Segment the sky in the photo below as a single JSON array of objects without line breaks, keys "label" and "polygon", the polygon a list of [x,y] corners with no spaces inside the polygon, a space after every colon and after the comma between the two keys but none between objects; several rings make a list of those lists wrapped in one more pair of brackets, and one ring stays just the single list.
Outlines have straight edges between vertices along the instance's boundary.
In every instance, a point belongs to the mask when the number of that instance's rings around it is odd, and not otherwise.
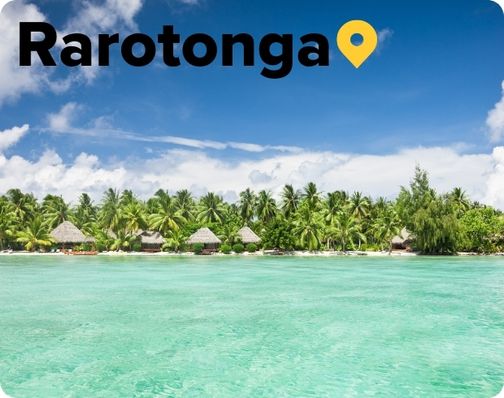
[{"label": "sky", "polygon": [[[96,201],[107,188],[132,189],[144,199],[161,187],[172,192],[186,188],[199,195],[213,190],[233,202],[245,187],[270,190],[277,196],[286,182],[301,187],[313,180],[324,193],[339,189],[392,198],[411,178],[417,164],[429,172],[433,186],[442,193],[460,185],[473,199],[504,209],[504,12],[497,3],[489,0],[356,1],[290,0],[269,1],[205,0],[73,0],[16,0],[7,4],[0,15],[0,193],[16,187],[42,197],[48,193],[60,194],[74,203],[81,192],[88,192]],[[219,44],[222,34],[246,32],[254,36],[256,49],[256,67],[242,67],[238,51],[234,67],[222,67],[220,61],[200,69],[183,61],[178,69],[164,65],[160,48],[153,64],[138,69],[126,64],[117,49],[111,51],[110,67],[69,68],[65,67],[19,67],[19,27],[20,22],[48,21],[63,35],[82,31],[95,40],[98,33],[120,33],[121,40],[130,33],[143,32],[155,38],[164,25],[172,25],[183,38],[198,32],[210,34]],[[358,18],[371,22],[379,36],[378,48],[360,69],[355,69],[336,47],[336,34],[343,23]],[[268,33],[291,33],[294,38],[294,66],[291,74],[281,79],[268,79],[259,74],[264,66],[257,51],[261,38]],[[302,67],[296,60],[300,37],[308,33],[322,33],[330,40],[330,67]],[[61,43],[52,52],[58,61]]]}]

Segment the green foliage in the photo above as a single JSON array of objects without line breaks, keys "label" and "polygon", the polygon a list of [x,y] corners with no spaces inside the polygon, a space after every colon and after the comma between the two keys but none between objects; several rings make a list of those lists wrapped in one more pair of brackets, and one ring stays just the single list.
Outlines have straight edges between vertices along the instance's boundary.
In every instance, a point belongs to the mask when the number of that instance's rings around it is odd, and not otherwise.
[{"label": "green foliage", "polygon": [[160,189],[156,193],[154,198],[151,203],[152,207],[151,213],[149,216],[149,224],[151,228],[160,232],[163,236],[167,236],[170,232],[177,231],[184,225],[187,220],[183,215],[181,210],[177,206],[177,201],[172,198],[167,192]]},{"label": "green foliage", "polygon": [[305,247],[312,251],[318,250],[321,243],[321,235],[323,227],[322,218],[321,214],[313,210],[317,205],[318,201],[312,197],[307,199],[301,206],[294,221],[294,227],[291,233],[298,237],[298,243],[300,247]]},{"label": "green foliage", "polygon": [[267,225],[263,234],[263,248],[268,249],[293,250],[296,244],[295,239],[292,232],[292,226],[283,216],[279,216]]},{"label": "green foliage", "polygon": [[467,211],[461,218],[461,226],[464,237],[460,249],[464,251],[484,253],[493,253],[503,249],[502,242],[504,231],[504,223],[502,217],[494,209],[485,207],[483,208],[475,208]]},{"label": "green foliage", "polygon": [[[392,201],[381,198],[375,200],[359,192],[349,193],[340,190],[323,194],[314,182],[309,182],[301,191],[287,184],[281,192],[278,204],[272,193],[264,190],[257,194],[250,189],[242,191],[238,203],[226,203],[221,196],[211,192],[196,200],[188,190],[181,190],[172,195],[166,189],[160,189],[146,201],[139,199],[131,190],[119,191],[108,189],[97,206],[85,192],[73,207],[57,195],[48,195],[40,202],[31,194],[27,194],[13,188],[0,197],[0,249],[8,248],[34,250],[50,248],[53,244],[49,232],[62,221],[70,220],[86,235],[94,237],[96,250],[139,250],[138,230],[158,231],[166,240],[161,249],[178,252],[185,250],[187,238],[201,227],[209,227],[223,241],[221,252],[244,251],[237,232],[243,225],[248,225],[261,236],[261,246],[266,249],[293,250],[365,250],[370,249],[391,250],[391,241],[405,226],[413,240],[413,248],[428,254],[453,254],[460,250],[484,253],[491,253],[504,250],[504,216],[500,212],[488,207],[482,207],[470,200],[461,188],[456,188],[444,195],[437,194],[430,186],[427,173],[418,167],[409,186],[401,188],[398,198]],[[204,245],[195,245],[191,250],[201,253]],[[251,252],[256,251],[258,246],[251,244],[245,248]]]},{"label": "green foliage", "polygon": [[240,193],[240,203],[239,201],[240,215],[245,223],[250,223],[254,216],[257,199],[253,191],[248,188],[246,190]]},{"label": "green foliage", "polygon": [[170,231],[166,240],[161,249],[165,251],[170,251],[179,252],[184,250],[186,246],[187,236],[180,230],[175,231]]},{"label": "green foliage", "polygon": [[192,246],[193,250],[193,251],[196,255],[200,255],[203,252],[204,248],[204,244],[198,243],[197,243]]},{"label": "green foliage", "polygon": [[257,216],[261,222],[266,224],[274,218],[278,211],[276,203],[271,193],[263,190],[259,194],[257,202]]},{"label": "green foliage", "polygon": [[226,244],[222,244],[220,248],[220,251],[224,254],[230,254],[232,250],[232,247],[230,245]]},{"label": "green foliage", "polygon": [[43,221],[42,217],[38,216],[33,219],[25,228],[25,229],[17,233],[17,242],[18,242],[24,245],[25,250],[32,251],[44,249],[53,245],[54,243],[53,239],[50,237],[49,230],[47,226]]},{"label": "green foliage", "polygon": [[250,253],[254,253],[258,250],[257,245],[253,243],[248,243],[246,247],[246,251]]},{"label": "green foliage", "polygon": [[141,242],[140,242],[137,240],[136,240],[131,243],[131,250],[134,252],[141,252],[142,248]]},{"label": "green foliage", "polygon": [[336,247],[343,251],[347,251],[349,249],[356,249],[355,244],[357,243],[359,249],[362,242],[366,242],[366,236],[362,233],[361,226],[358,219],[353,214],[351,207],[347,206],[339,213],[334,226],[330,227],[331,235],[332,239],[337,242]]},{"label": "green foliage", "polygon": [[200,222],[207,223],[217,223],[222,224],[224,218],[225,208],[222,197],[221,197],[211,192],[201,198],[198,207],[198,211],[197,218]]},{"label": "green foliage", "polygon": [[233,251],[238,254],[243,253],[245,249],[244,245],[240,243],[237,243],[233,245],[232,248]]},{"label": "green foliage", "polygon": [[414,219],[417,212],[427,207],[429,203],[436,195],[433,189],[430,187],[427,172],[421,169],[417,166],[415,170],[415,174],[409,188],[402,187],[397,200],[397,210],[400,218],[409,231],[414,231]]},{"label": "green foliage", "polygon": [[92,251],[95,249],[93,244],[89,243],[83,243],[79,245],[73,247],[73,250],[78,252],[79,251],[83,251],[87,252]]},{"label": "green foliage", "polygon": [[420,209],[414,214],[413,221],[413,232],[416,238],[415,247],[423,253],[428,254],[455,254],[457,250],[458,244],[462,236],[459,222],[457,218],[455,210],[451,203],[446,198],[438,197],[432,197],[425,207]]}]

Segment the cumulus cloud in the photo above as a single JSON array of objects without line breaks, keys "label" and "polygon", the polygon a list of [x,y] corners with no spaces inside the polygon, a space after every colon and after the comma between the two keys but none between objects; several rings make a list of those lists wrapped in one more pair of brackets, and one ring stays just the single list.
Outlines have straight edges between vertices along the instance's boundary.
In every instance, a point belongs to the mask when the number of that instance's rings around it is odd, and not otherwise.
[{"label": "cumulus cloud", "polygon": [[501,99],[488,114],[486,122],[488,129],[491,142],[500,142],[504,137],[504,80],[502,83],[502,97]]},{"label": "cumulus cloud", "polygon": [[[79,68],[78,71],[70,75],[70,79],[75,83],[80,81],[90,83],[97,78],[100,69],[97,65],[97,35],[104,32],[129,31],[137,30],[137,26],[134,19],[143,6],[143,0],[115,0],[97,1],[79,0],[80,10],[75,13],[75,17],[70,18],[66,23],[62,31],[59,35],[61,37],[69,33],[76,32],[80,32],[84,33],[90,37],[94,43],[93,50],[92,67]],[[63,45],[62,40],[59,45]]]},{"label": "cumulus cloud", "polygon": [[484,198],[483,197],[483,202],[493,205],[501,209],[504,209],[504,147],[495,147],[492,154],[493,162],[493,170],[488,177],[486,184],[486,194]]},{"label": "cumulus cloud", "polygon": [[27,133],[30,125],[26,124],[20,127],[14,127],[8,130],[0,131],[0,153],[4,152],[5,150],[14,145]]},{"label": "cumulus cloud", "polygon": [[[23,94],[49,91],[58,93],[67,91],[74,86],[84,83],[88,84],[94,81],[98,75],[99,69],[96,65],[71,71],[64,77],[56,77],[53,69],[41,66],[36,57],[34,57],[34,65],[30,67],[19,67],[19,22],[25,21],[38,22],[46,21],[46,17],[40,8],[23,0],[17,0],[9,3],[0,14],[0,108],[6,101],[15,101]],[[67,20],[58,35],[59,39],[59,45],[62,46],[61,36],[71,32],[81,32],[93,37],[100,33],[110,31],[124,31],[136,28],[134,19],[142,7],[142,0],[108,0],[103,2],[79,0],[77,4],[76,16]]]},{"label": "cumulus cloud", "polygon": [[23,68],[19,67],[18,53],[19,31],[19,22],[26,21],[40,22],[45,20],[45,16],[41,12],[37,6],[31,4],[27,4],[23,1],[16,1],[8,4],[0,14],[0,106],[7,101],[13,101],[23,94],[37,92],[43,88],[50,88],[50,74],[49,70],[38,65],[28,68]]},{"label": "cumulus cloud", "polygon": [[272,191],[278,197],[284,184],[288,183],[300,187],[311,181],[315,181],[324,193],[340,189],[351,191],[358,190],[375,197],[380,196],[392,197],[397,194],[401,185],[407,185],[417,164],[428,170],[433,186],[440,192],[450,191],[454,186],[461,186],[472,198],[504,209],[504,147],[496,148],[492,154],[463,154],[450,147],[405,149],[388,155],[349,154],[332,152],[303,151],[296,153],[271,154],[260,159],[242,159],[238,161],[227,161],[199,150],[173,149],[149,159],[130,159],[113,163],[104,163],[95,155],[82,153],[67,165],[55,151],[48,150],[38,160],[29,160],[19,156],[8,157],[0,154],[0,193],[16,186],[41,197],[48,193],[62,194],[67,200],[75,201],[81,192],[86,191],[97,200],[108,187],[119,189],[132,189],[145,199],[160,188],[175,190],[186,188],[199,195],[209,191],[220,193],[230,200],[236,199],[240,191],[248,187],[258,190],[264,189]]},{"label": "cumulus cloud", "polygon": [[57,132],[63,132],[68,130],[72,128],[72,122],[76,112],[79,108],[78,104],[74,102],[66,103],[57,113],[52,113],[48,115],[48,126],[50,130]]}]

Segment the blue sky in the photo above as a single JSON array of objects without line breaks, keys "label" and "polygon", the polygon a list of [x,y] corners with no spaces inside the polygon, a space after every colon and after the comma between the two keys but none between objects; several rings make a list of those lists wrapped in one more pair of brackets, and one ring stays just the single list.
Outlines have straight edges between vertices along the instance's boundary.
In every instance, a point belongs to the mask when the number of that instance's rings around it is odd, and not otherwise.
[{"label": "blue sky", "polygon": [[[49,0],[30,2],[26,0],[10,3],[3,14],[14,30],[16,19],[37,18],[48,20],[61,32],[80,31],[93,35],[98,31],[124,34],[140,31],[155,36],[165,24],[172,24],[183,38],[195,32],[206,32],[218,40],[222,33],[248,32],[255,37],[257,46],[261,37],[268,33],[293,33],[295,41],[305,33],[318,32],[328,36],[331,44],[331,66],[326,68],[305,68],[296,64],[289,76],[274,81],[260,76],[262,63],[257,55],[255,68],[222,68],[218,62],[207,68],[197,68],[186,65],[175,69],[164,66],[159,58],[152,66],[138,68],[127,66],[117,52],[112,52],[111,67],[82,72],[60,67],[50,73],[45,67],[21,71],[13,64],[16,46],[5,42],[0,56],[6,59],[11,79],[0,83],[0,132],[27,124],[30,130],[15,143],[4,148],[3,155],[8,161],[17,155],[32,166],[49,152],[58,155],[61,167],[68,171],[82,152],[99,160],[90,169],[112,172],[128,163],[140,166],[174,157],[182,151],[189,157],[203,156],[230,169],[250,163],[247,185],[276,191],[282,183],[320,177],[327,190],[333,189],[326,170],[311,170],[302,178],[298,176],[304,165],[314,163],[298,154],[326,154],[330,156],[376,156],[379,161],[398,155],[431,148],[428,158],[423,152],[415,161],[429,165],[436,148],[454,152],[462,165],[474,157],[483,157],[488,164],[477,164],[482,179],[497,169],[504,128],[498,113],[491,124],[487,117],[494,108],[499,111],[504,75],[504,21],[502,8],[489,0],[441,1],[283,1],[173,0],[143,2],[139,0],[96,2]],[[337,50],[335,39],[338,29],[351,18],[368,20],[383,37],[378,49],[358,71]],[[386,179],[387,190],[369,188],[369,193],[391,195],[412,175],[412,164],[404,164],[403,177],[393,186]],[[275,176],[274,170],[253,169],[253,162],[286,161],[284,177]],[[489,183],[475,177],[468,189],[471,194],[486,198]],[[184,184],[201,190],[214,189],[233,197],[229,192],[191,180],[194,176],[189,173]],[[439,176],[440,190],[466,170],[460,169]],[[54,188],[65,193],[71,188],[56,186],[47,188],[34,181],[26,187],[42,194]],[[184,181],[152,180],[178,188]],[[195,140],[176,145],[167,136]],[[19,75],[28,82],[20,87],[12,83]],[[230,142],[257,144],[252,147],[223,145]],[[0,189],[8,189],[9,180],[0,176]],[[355,175],[357,188],[366,190],[366,184]],[[431,173],[436,174],[442,167],[433,163]],[[496,199],[488,199],[499,204],[501,192],[497,188]],[[298,147],[296,152],[282,150],[284,146]],[[254,171],[264,176],[258,179],[250,178]],[[109,20],[102,18],[115,12],[119,15]],[[104,186],[96,184],[89,188],[99,191]]]}]

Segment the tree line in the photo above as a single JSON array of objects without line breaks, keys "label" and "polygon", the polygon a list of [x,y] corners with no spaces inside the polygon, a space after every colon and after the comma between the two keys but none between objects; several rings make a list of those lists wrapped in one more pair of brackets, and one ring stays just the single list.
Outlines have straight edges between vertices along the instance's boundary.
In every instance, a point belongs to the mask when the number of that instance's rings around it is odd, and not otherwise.
[{"label": "tree line", "polygon": [[498,210],[470,200],[462,189],[456,188],[445,194],[439,194],[430,186],[427,173],[417,166],[414,177],[408,187],[402,187],[397,198],[392,201],[381,197],[375,200],[358,192],[348,193],[342,190],[323,194],[312,181],[300,191],[291,185],[285,185],[278,201],[267,191],[254,192],[250,189],[241,192],[237,203],[226,203],[220,195],[210,192],[198,199],[187,190],[181,190],[172,195],[162,188],[146,201],[138,199],[130,189],[120,192],[108,188],[99,204],[94,204],[88,194],[83,193],[75,205],[68,204],[61,196],[48,195],[40,202],[32,195],[13,188],[0,197],[0,249],[47,250],[55,245],[49,233],[63,221],[71,221],[85,234],[95,238],[97,250],[138,250],[137,230],[158,230],[165,239],[164,250],[171,251],[189,250],[185,242],[190,235],[203,226],[209,227],[228,247],[239,242],[238,230],[246,224],[262,238],[261,246],[266,249],[295,250],[391,250],[391,240],[405,227],[413,238],[413,249],[426,254],[454,254],[460,251],[491,253],[504,251],[504,215]]}]

